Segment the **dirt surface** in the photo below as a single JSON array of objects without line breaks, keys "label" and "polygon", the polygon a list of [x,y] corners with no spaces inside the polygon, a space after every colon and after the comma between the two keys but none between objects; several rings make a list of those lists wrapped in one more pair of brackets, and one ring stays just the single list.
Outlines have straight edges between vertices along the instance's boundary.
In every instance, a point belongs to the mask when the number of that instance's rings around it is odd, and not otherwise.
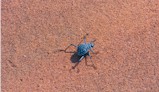
[{"label": "dirt surface", "polygon": [[[159,0],[2,0],[2,92],[159,92]],[[86,33],[90,33],[87,37],[87,43],[96,38],[95,46],[93,50],[100,53],[96,55],[90,53],[97,69],[85,65],[85,60],[83,59],[75,69],[70,68],[75,65],[72,61],[78,58],[71,59],[75,56],[71,53],[58,52],[59,49],[65,49],[70,44],[78,44]],[[73,51],[76,49],[70,46],[69,51]],[[92,64],[89,58],[87,58],[88,64]]]}]

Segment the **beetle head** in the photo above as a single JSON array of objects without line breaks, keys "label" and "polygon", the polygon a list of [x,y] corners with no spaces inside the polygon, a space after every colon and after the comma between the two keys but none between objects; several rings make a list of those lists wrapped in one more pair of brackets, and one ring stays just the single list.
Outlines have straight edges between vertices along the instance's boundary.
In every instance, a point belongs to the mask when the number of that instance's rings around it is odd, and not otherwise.
[{"label": "beetle head", "polygon": [[94,47],[94,43],[92,42],[90,44],[92,49]]},{"label": "beetle head", "polygon": [[94,42],[97,40],[95,38],[94,40],[90,42],[91,48],[95,47],[94,46]]}]

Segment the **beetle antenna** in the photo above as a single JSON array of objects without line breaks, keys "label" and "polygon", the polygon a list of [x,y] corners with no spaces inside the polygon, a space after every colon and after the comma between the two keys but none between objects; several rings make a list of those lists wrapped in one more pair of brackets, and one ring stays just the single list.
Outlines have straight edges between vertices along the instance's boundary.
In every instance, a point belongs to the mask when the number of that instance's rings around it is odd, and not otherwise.
[{"label": "beetle antenna", "polygon": [[83,38],[86,39],[86,36],[90,35],[87,33],[86,34],[86,35],[85,34]]},{"label": "beetle antenna", "polygon": [[97,40],[95,39],[91,41],[93,43]]}]

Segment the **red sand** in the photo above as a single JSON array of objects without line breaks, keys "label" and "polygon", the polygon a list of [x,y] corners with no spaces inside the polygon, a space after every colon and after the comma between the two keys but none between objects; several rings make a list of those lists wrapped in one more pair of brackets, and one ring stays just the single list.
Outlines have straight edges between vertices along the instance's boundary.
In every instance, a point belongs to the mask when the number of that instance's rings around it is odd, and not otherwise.
[{"label": "red sand", "polygon": [[[2,92],[159,92],[159,0],[2,0]],[[97,40],[95,43],[94,51],[99,51],[99,54],[93,56],[93,60],[97,68],[96,71],[91,67],[85,65],[85,59],[78,66],[79,71],[77,74],[77,69],[69,71],[74,64],[70,60],[72,54],[61,52],[56,52],[57,50],[66,48],[70,43],[77,44],[81,41],[81,38],[87,33],[91,34],[87,37],[87,41],[91,41],[91,39],[96,38]],[[91,64],[89,57],[87,62]],[[69,50],[74,50],[72,46]]]}]

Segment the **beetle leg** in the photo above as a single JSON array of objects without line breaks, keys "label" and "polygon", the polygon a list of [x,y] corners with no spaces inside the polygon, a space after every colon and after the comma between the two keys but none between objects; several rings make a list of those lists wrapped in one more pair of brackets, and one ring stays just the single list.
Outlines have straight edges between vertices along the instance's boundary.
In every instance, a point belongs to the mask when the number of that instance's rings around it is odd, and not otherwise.
[{"label": "beetle leg", "polygon": [[76,47],[77,49],[77,46],[73,44],[69,44],[72,46]]},{"label": "beetle leg", "polygon": [[97,39],[92,39],[94,40],[90,41],[94,43],[96,40]]},{"label": "beetle leg", "polygon": [[82,56],[79,61],[80,62],[84,57],[85,56]]},{"label": "beetle leg", "polygon": [[92,66],[95,70],[96,68],[93,61],[92,62],[92,57],[89,52],[88,55],[89,56],[92,63]]},{"label": "beetle leg", "polygon": [[94,52],[93,49],[90,49],[90,51],[94,54],[98,54],[100,52]]},{"label": "beetle leg", "polygon": [[65,50],[65,51],[71,46],[78,47],[76,45],[72,44],[70,44]]},{"label": "beetle leg", "polygon": [[94,55],[95,53],[91,48],[90,50]]},{"label": "beetle leg", "polygon": [[73,46],[77,48],[77,46],[73,44],[71,44],[64,50],[58,50],[60,51],[64,51],[66,53],[75,53],[75,50],[74,52],[72,51],[67,51],[67,49],[71,46]]},{"label": "beetle leg", "polygon": [[88,66],[87,61],[87,57],[85,55],[85,65]]},{"label": "beetle leg", "polygon": [[79,62],[77,62],[73,67],[72,65],[72,69],[74,69],[78,66]]}]

